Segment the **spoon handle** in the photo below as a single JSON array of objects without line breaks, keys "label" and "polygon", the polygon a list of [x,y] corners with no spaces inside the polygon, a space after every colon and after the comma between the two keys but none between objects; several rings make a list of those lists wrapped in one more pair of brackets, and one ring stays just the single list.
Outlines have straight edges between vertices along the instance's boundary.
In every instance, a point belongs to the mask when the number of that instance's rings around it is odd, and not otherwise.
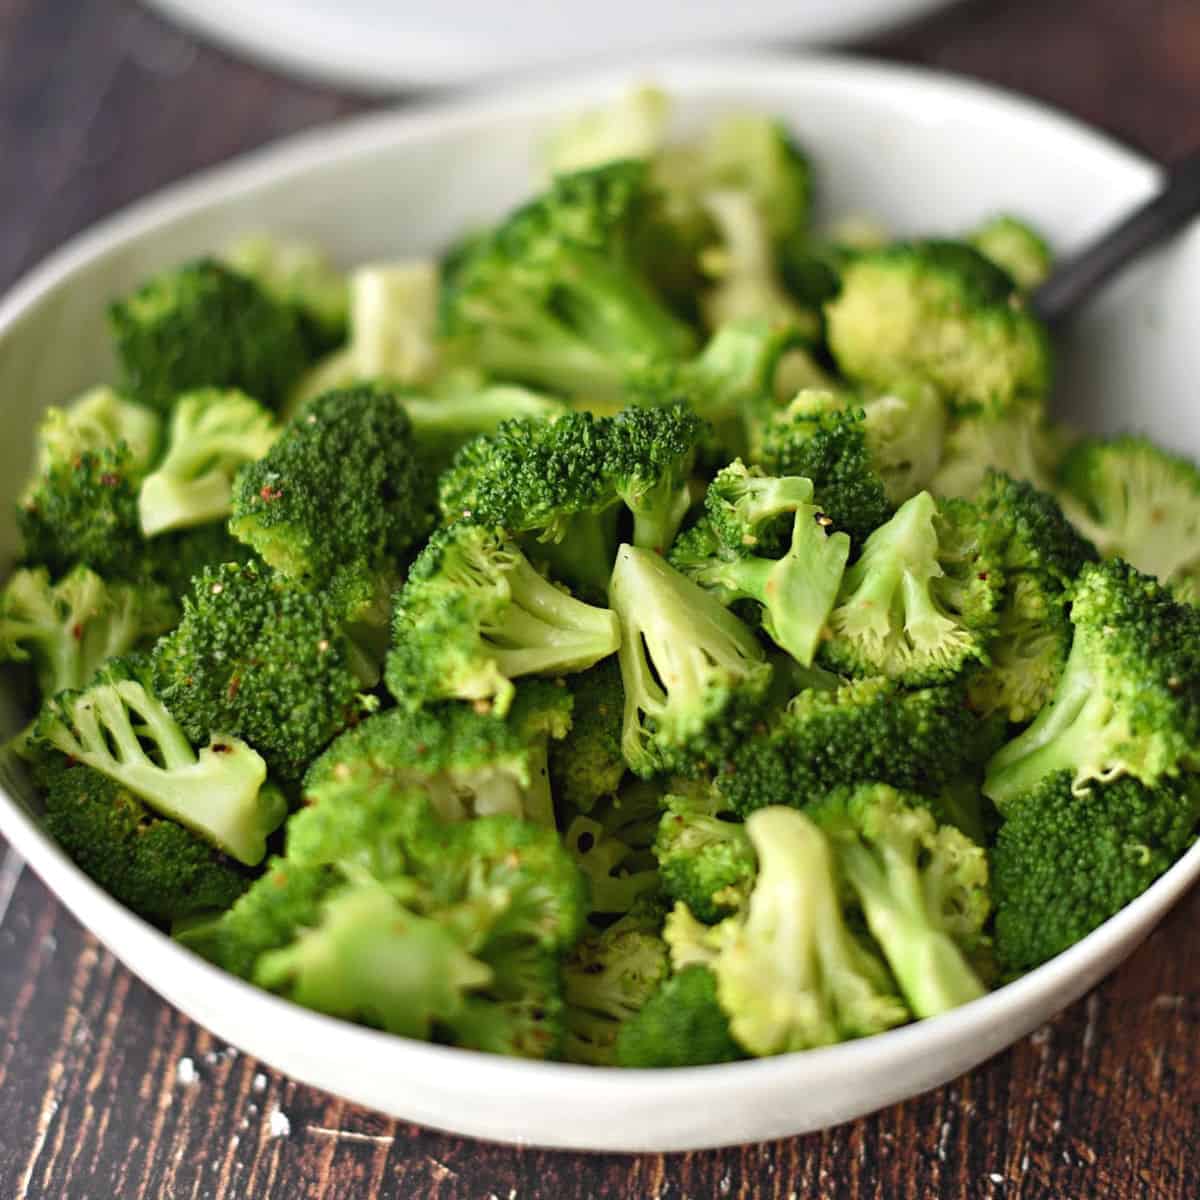
[{"label": "spoon handle", "polygon": [[1200,154],[1199,150],[1185,158],[1169,171],[1163,189],[1086,248],[1057,267],[1033,293],[1029,301],[1033,311],[1047,323],[1058,323],[1069,317],[1114,274],[1132,260],[1176,231],[1190,218],[1200,212]]}]

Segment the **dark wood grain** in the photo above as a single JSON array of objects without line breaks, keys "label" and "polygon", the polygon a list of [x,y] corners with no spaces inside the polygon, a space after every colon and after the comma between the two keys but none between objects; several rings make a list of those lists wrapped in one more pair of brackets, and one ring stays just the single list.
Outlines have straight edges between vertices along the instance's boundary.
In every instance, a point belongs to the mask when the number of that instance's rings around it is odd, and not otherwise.
[{"label": "dark wood grain", "polygon": [[[1134,957],[1098,990],[1018,1046],[944,1089],[824,1134],[722,1152],[632,1158],[521,1151],[453,1138],[393,1122],[292,1082],[211,1039],[123,970],[0,845],[0,1198],[91,1200],[394,1200],[572,1200],[578,1198],[814,1200],[845,1196],[891,1200],[976,1197],[1000,1200],[1195,1200],[1200,1182],[1200,893],[1183,903]],[[111,0],[0,0],[0,288],[77,228],[163,183],[280,135],[366,106],[361,99],[288,81],[201,46],[138,8]],[[1164,159],[1200,144],[1200,6],[1193,0],[998,0],[969,4],[869,46],[873,53],[969,73],[1043,98]]]}]

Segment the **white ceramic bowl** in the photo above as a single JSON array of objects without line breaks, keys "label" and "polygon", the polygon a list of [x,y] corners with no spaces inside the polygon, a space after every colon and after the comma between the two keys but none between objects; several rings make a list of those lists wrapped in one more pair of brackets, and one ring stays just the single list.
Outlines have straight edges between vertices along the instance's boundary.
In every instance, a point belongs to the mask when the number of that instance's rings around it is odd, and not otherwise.
[{"label": "white ceramic bowl", "polygon": [[[859,1042],[768,1060],[675,1071],[623,1072],[517,1061],[407,1041],[307,1012],[215,970],[115,903],[65,858],[38,828],[28,787],[10,773],[0,800],[0,828],[73,913],[154,989],[224,1039],[300,1079],[401,1118],[488,1139],[585,1149],[667,1151],[780,1137],[843,1121],[943,1083],[1005,1047],[1091,988],[1135,947],[1200,874],[1199,845],[1143,896],[1073,949],[1018,982],[948,1015]],[[602,100],[628,80],[611,73],[545,89],[466,100],[452,107],[369,117],[300,138],[162,193],[78,237],[20,284],[0,307],[0,391],[4,412],[0,459],[0,501],[6,513],[28,471],[31,430],[38,412],[110,372],[102,306],[153,269],[197,253],[250,226],[319,238],[343,260],[430,250],[473,223],[494,216],[528,190],[539,141],[560,115]],[[954,231],[1000,209],[1026,214],[1067,251],[1153,188],[1158,174],[1149,164],[1090,131],[1022,100],[927,73],[829,58],[754,58],[661,65],[652,75],[678,98],[682,125],[692,125],[733,104],[780,113],[814,154],[828,212],[871,211],[900,231]],[[1200,306],[1200,238],[1195,229],[1121,279],[1081,320],[1062,354],[1061,400],[1072,416],[1100,429],[1141,428],[1180,448],[1200,451],[1200,410],[1194,399],[1200,356],[1193,315]],[[7,516],[0,525],[0,563],[12,559],[16,532]],[[0,695],[0,736],[17,728],[12,699]]]}]

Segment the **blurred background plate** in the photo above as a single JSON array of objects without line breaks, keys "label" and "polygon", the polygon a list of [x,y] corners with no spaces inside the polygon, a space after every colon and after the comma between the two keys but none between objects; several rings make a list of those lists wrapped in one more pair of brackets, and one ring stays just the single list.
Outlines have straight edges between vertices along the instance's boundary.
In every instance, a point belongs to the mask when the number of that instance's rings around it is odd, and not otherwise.
[{"label": "blurred background plate", "polygon": [[485,76],[616,55],[630,56],[666,48],[720,46],[785,40],[810,43],[847,40],[915,19],[954,0],[600,0],[518,0],[515,4],[489,3],[485,0],[147,0],[152,6],[204,35],[286,70],[327,82],[379,91],[416,86],[462,84]]}]

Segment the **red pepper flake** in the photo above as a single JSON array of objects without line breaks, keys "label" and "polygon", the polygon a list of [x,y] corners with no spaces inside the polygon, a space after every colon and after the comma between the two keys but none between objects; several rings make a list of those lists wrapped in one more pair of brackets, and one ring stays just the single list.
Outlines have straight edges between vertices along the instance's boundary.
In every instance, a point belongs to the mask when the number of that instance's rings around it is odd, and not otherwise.
[{"label": "red pepper flake", "polygon": [[115,487],[119,485],[121,481],[121,477],[114,473],[105,473],[100,476],[99,482],[104,486],[109,487]]},{"label": "red pepper flake", "polygon": [[71,633],[73,638],[77,641],[81,641],[83,634],[83,628],[82,624],[77,622],[72,627]]},{"label": "red pepper flake", "polygon": [[260,490],[259,496],[264,502],[269,503],[273,502],[281,498],[283,494],[282,488],[276,487],[270,484],[265,484]]},{"label": "red pepper flake", "polygon": [[240,676],[235,675],[231,678],[227,688],[227,698],[231,701],[235,698],[240,688]]}]

